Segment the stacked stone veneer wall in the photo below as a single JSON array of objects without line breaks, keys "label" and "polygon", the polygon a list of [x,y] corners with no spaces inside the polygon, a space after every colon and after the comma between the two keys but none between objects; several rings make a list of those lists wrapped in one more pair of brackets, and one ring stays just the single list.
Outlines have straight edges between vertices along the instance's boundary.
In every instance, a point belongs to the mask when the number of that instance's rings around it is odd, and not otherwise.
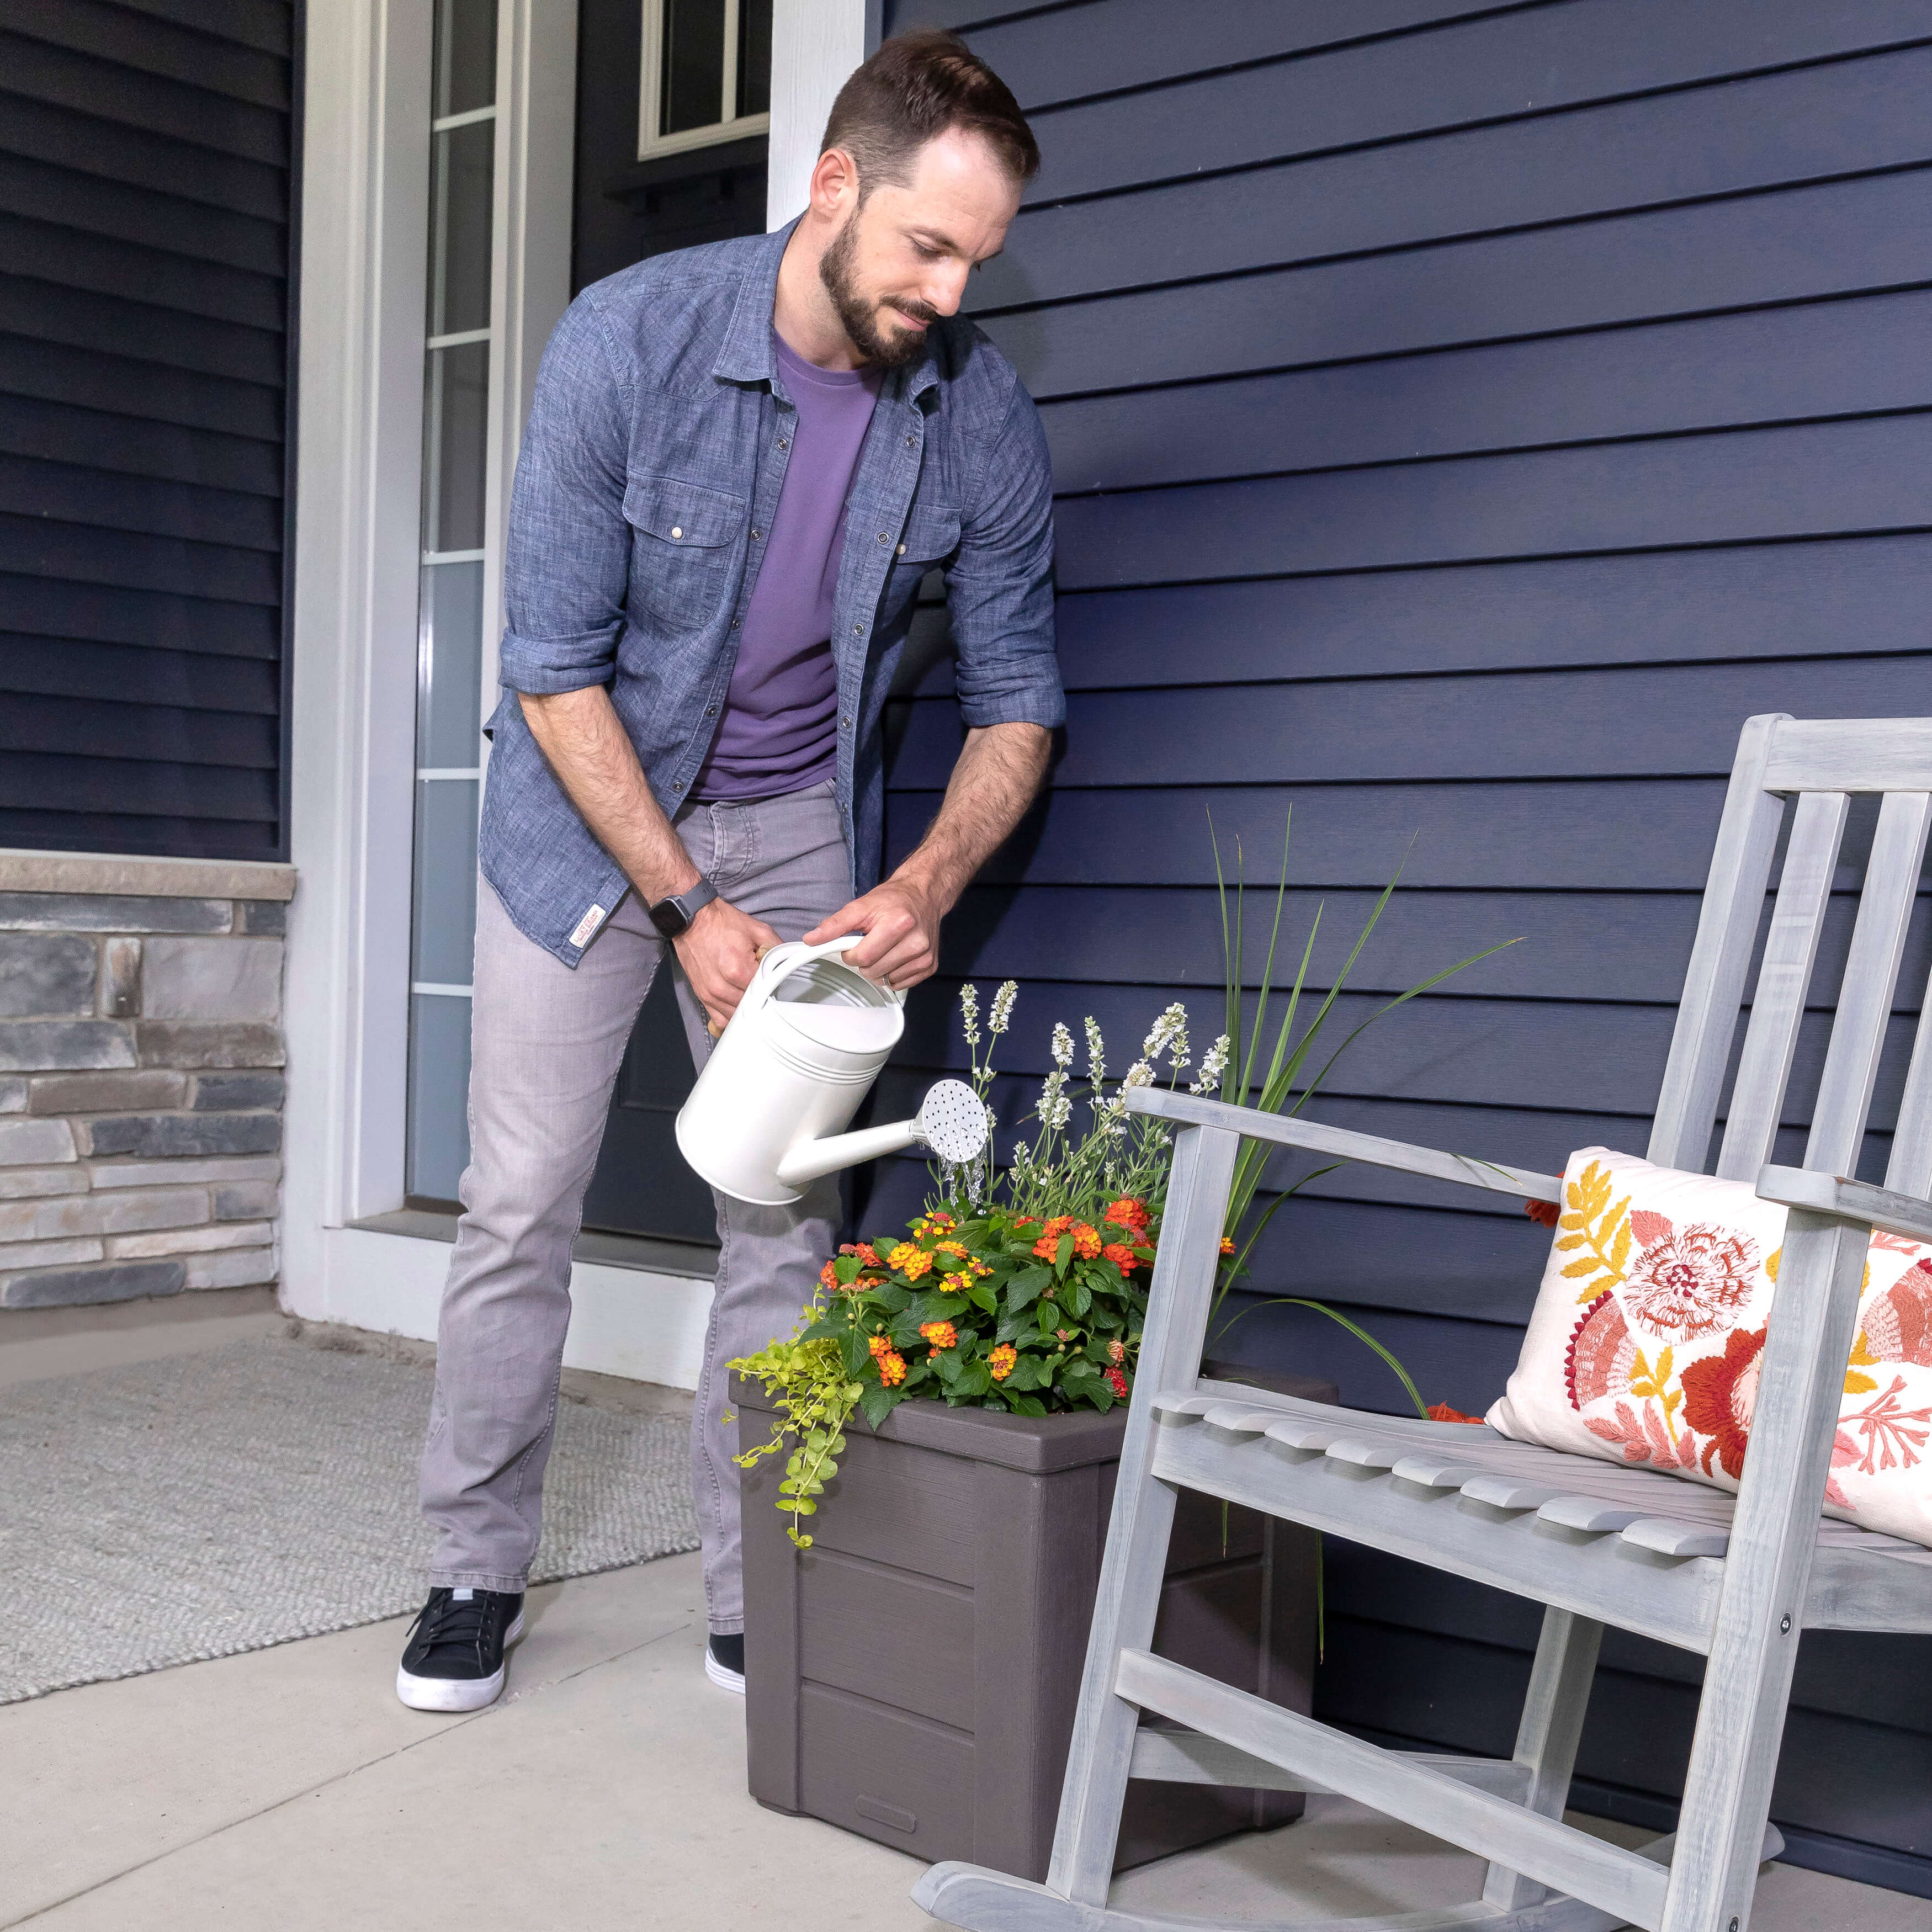
[{"label": "stacked stone veneer wall", "polygon": [[[168,884],[260,884],[264,874],[276,898],[0,890],[0,1309],[95,1303],[272,1282],[277,1276],[284,1053],[280,1023],[286,868],[128,861],[136,884],[157,868]],[[50,857],[28,874],[74,874],[83,861]],[[0,889],[20,874],[25,855],[0,854]]]}]

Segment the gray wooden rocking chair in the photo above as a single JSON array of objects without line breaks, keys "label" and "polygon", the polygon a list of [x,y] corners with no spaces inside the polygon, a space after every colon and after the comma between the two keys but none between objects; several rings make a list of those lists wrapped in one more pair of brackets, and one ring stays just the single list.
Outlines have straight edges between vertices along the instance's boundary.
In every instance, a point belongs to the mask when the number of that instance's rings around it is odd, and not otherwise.
[{"label": "gray wooden rocking chair", "polygon": [[[1780,715],[1753,717],[1743,728],[1648,1152],[1655,1162],[1703,1168],[1788,800],[1789,842],[1715,1171],[1791,1209],[1742,1490],[1736,1497],[1654,1472],[1508,1442],[1491,1432],[1298,1402],[1199,1376],[1223,1214],[1242,1136],[1517,1196],[1558,1200],[1558,1179],[1158,1090],[1136,1090],[1129,1104],[1176,1123],[1170,1192],[1049,1874],[1045,1886],[958,1863],[932,1867],[913,1895],[934,1917],[976,1932],[1139,1932],[1209,1924],[1111,1910],[1106,1903],[1124,1790],[1129,1778],[1341,1793],[1489,1860],[1482,1898],[1454,1908],[1345,1922],[1356,1932],[1601,1932],[1630,1923],[1660,1932],[1744,1932],[1760,1863],[1783,1843],[1766,1820],[1797,1644],[1802,1628],[1932,1631],[1932,1552],[1820,1515],[1871,1230],[1932,1242],[1932,994],[1922,1008],[1883,1189],[1840,1178],[1856,1166],[1932,817],[1932,719],[1801,722]],[[1547,1607],[1512,1761],[1386,1751],[1152,1655],[1150,1646],[1177,1489],[1196,1490],[1540,1600]],[[1607,1622],[1705,1654],[1708,1660],[1678,1832],[1636,1851],[1599,1841],[1562,1820],[1603,1627]],[[1802,1169],[1768,1166],[1853,792],[1884,794]],[[1141,1726],[1144,1712],[1184,1728]]]}]

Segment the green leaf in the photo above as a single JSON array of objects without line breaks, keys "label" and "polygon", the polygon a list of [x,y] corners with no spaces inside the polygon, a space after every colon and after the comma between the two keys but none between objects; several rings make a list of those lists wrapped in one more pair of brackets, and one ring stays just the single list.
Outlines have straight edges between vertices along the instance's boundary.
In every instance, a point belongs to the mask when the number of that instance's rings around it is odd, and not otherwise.
[{"label": "green leaf", "polygon": [[963,1296],[934,1292],[926,1292],[916,1298],[907,1314],[913,1327],[940,1320],[952,1320],[964,1312],[970,1304]]},{"label": "green leaf", "polygon": [[1074,1238],[1070,1232],[1060,1235],[1057,1247],[1054,1265],[1056,1271],[1064,1274],[1074,1250]]},{"label": "green leaf", "polygon": [[834,1258],[832,1267],[835,1278],[843,1286],[848,1286],[856,1279],[863,1264],[858,1256],[842,1255]]},{"label": "green leaf", "polygon": [[1060,1298],[1061,1305],[1069,1316],[1076,1319],[1084,1315],[1091,1304],[1092,1296],[1084,1281],[1076,1277],[1069,1279],[1063,1289]]},{"label": "green leaf", "polygon": [[1010,1396],[1014,1410],[1018,1413],[1034,1417],[1042,1416],[1047,1413],[1045,1404],[1036,1396],[1020,1394],[1015,1394]]},{"label": "green leaf", "polygon": [[1031,1304],[1052,1279],[1052,1271],[1047,1267],[1036,1265],[1023,1269],[1012,1276],[1007,1286],[1008,1306],[1017,1311]]},{"label": "green leaf", "polygon": [[840,1339],[841,1360],[846,1373],[850,1377],[858,1377],[872,1359],[867,1337],[861,1330],[852,1329]]},{"label": "green leaf", "polygon": [[860,1400],[860,1406],[867,1421],[875,1429],[904,1398],[901,1391],[874,1383],[867,1387]]},{"label": "green leaf", "polygon": [[983,1284],[976,1284],[968,1291],[968,1299],[984,1313],[991,1316],[997,1316],[999,1305],[998,1296],[991,1288]]},{"label": "green leaf", "polygon": [[902,1284],[896,1282],[887,1283],[872,1292],[871,1298],[880,1309],[889,1314],[896,1314],[904,1310],[914,1298],[912,1291]]},{"label": "green leaf", "polygon": [[991,1390],[993,1383],[990,1371],[983,1361],[972,1361],[962,1367],[952,1383],[951,1394],[968,1397],[982,1396]]}]

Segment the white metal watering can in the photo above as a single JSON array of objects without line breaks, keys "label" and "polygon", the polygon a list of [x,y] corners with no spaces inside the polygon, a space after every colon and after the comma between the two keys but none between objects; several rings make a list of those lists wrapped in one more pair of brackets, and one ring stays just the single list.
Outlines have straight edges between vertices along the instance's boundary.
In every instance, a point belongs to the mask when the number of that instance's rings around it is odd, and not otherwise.
[{"label": "white metal watering can", "polygon": [[944,1160],[958,1164],[976,1157],[988,1138],[985,1110],[970,1087],[952,1079],[931,1088],[914,1119],[852,1132],[843,1131],[904,1030],[903,997],[868,980],[837,956],[862,943],[863,935],[850,934],[820,945],[785,942],[768,950],[676,1120],[677,1144],[690,1166],[720,1192],[756,1204],[787,1204],[800,1198],[808,1183],[842,1168],[923,1143]]}]

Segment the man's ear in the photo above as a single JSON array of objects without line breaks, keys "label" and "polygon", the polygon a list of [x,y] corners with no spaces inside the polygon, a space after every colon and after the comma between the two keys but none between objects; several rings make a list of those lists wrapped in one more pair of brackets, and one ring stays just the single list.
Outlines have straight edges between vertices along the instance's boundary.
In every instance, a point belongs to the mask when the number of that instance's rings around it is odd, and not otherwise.
[{"label": "man's ear", "polygon": [[810,206],[815,213],[836,223],[842,223],[859,196],[857,170],[850,154],[842,148],[832,148],[823,152],[814,166],[810,180]]}]

